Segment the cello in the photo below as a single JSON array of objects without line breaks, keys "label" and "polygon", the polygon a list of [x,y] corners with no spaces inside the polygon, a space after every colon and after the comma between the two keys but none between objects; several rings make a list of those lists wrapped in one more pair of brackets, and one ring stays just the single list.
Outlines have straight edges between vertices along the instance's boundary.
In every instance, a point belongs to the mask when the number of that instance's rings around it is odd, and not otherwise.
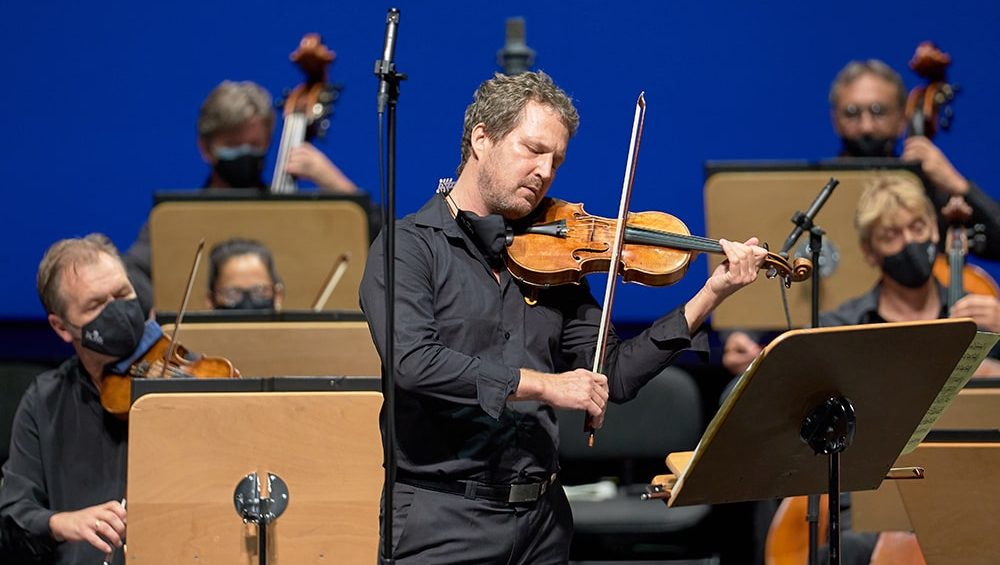
[{"label": "cello", "polygon": [[284,119],[275,168],[270,188],[271,193],[292,193],[297,191],[297,184],[293,176],[287,172],[286,167],[291,151],[302,143],[324,135],[329,126],[335,103],[342,87],[327,82],[328,67],[335,60],[335,54],[322,43],[321,35],[309,32],[302,39],[297,49],[291,53],[290,60],[297,64],[305,76],[305,80],[291,91],[284,100]]}]

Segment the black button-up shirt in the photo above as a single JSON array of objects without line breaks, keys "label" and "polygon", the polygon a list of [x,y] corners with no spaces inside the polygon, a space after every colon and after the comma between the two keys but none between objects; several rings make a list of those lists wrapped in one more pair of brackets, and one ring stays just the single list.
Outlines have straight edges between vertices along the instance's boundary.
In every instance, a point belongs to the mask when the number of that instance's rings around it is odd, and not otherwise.
[{"label": "black button-up shirt", "polygon": [[[397,222],[395,311],[397,460],[400,471],[429,478],[467,479],[500,484],[546,477],[558,469],[558,432],[553,408],[539,402],[506,400],[518,387],[520,367],[551,373],[592,366],[601,312],[586,283],[562,286],[538,292],[534,306],[525,301],[526,291],[504,270],[497,281],[486,260],[453,219],[443,198],[433,197],[421,210]],[[682,309],[676,309],[628,342],[610,336],[605,366],[613,402],[627,401],[683,349],[707,350],[707,340],[702,330],[692,339]],[[385,363],[385,307],[382,233],[372,245],[361,287],[361,302],[380,355]]]},{"label": "black button-up shirt", "polygon": [[[75,355],[59,367],[38,376],[24,393],[13,422],[9,458],[3,468],[3,482],[0,490],[0,562],[60,564],[102,563],[105,555],[86,542],[58,543],[53,539],[48,523],[53,513],[78,510],[112,500],[121,500],[125,490],[125,467],[127,448],[127,425],[105,411],[100,403],[99,393]],[[116,550],[114,563],[124,563],[122,551]]]}]

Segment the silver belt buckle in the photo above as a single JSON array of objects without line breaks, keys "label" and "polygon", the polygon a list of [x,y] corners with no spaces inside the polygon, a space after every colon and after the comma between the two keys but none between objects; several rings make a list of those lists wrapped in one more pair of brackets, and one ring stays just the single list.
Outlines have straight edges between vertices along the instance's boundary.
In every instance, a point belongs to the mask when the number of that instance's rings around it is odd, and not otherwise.
[{"label": "silver belt buckle", "polygon": [[547,490],[549,485],[555,481],[556,474],[553,473],[548,480],[538,483],[516,484],[511,485],[507,503],[515,504],[516,503],[533,502],[539,499]]},{"label": "silver belt buckle", "polygon": [[543,486],[547,483],[531,483],[527,484],[511,484],[510,491],[507,502],[513,504],[536,501],[543,492]]}]

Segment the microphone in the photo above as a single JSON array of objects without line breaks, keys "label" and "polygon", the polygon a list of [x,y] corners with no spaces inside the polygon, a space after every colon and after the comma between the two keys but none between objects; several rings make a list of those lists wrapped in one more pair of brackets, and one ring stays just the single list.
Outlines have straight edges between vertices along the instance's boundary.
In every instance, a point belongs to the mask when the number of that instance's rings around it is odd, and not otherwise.
[{"label": "microphone", "polygon": [[506,19],[506,25],[505,46],[497,52],[497,62],[506,75],[515,75],[527,71],[534,62],[535,51],[526,45],[525,19],[520,17]]},{"label": "microphone", "polygon": [[811,230],[813,226],[813,220],[832,193],[834,189],[840,182],[836,179],[831,177],[827,184],[822,189],[805,214],[797,210],[791,220],[796,226],[789,235],[781,249],[780,254],[787,257],[787,253],[794,245],[804,230]]},{"label": "microphone", "polygon": [[375,74],[380,77],[379,91],[377,97],[378,114],[383,114],[389,98],[390,90],[390,75],[396,74],[393,60],[400,14],[398,8],[390,8],[387,13],[385,38],[382,59],[376,61]]}]

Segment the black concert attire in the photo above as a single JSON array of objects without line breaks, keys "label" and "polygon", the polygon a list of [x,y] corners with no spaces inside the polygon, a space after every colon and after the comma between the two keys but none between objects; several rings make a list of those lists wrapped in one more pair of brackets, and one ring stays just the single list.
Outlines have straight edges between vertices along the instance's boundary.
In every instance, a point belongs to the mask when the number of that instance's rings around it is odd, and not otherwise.
[{"label": "black concert attire", "polygon": [[[3,468],[3,482],[0,490],[0,562],[11,564],[60,564],[101,563],[106,556],[87,542],[55,542],[49,528],[49,517],[58,512],[73,511],[123,498],[125,490],[125,469],[127,449],[127,424],[106,412],[101,404],[98,391],[75,355],[57,368],[39,375],[29,387],[22,398],[13,421],[9,458]],[[116,550],[114,564],[124,564],[123,551]]]},{"label": "black concert attire", "polygon": [[[415,557],[419,562],[454,562],[565,563],[573,525],[568,503],[555,475],[558,470],[558,431],[554,408],[536,401],[508,401],[520,382],[520,367],[550,373],[592,366],[601,312],[586,282],[535,292],[519,285],[500,265],[498,256],[485,259],[480,241],[490,241],[490,236],[473,238],[454,220],[444,199],[438,195],[397,224],[395,310],[396,338],[396,453],[398,465],[393,538],[397,560]],[[612,334],[608,343],[606,368],[612,401],[625,402],[684,349],[707,351],[707,338],[703,330],[691,337],[682,308],[677,308],[632,340],[621,341]],[[361,302],[381,358],[386,361],[383,247],[381,233],[372,245],[361,286]]]}]

